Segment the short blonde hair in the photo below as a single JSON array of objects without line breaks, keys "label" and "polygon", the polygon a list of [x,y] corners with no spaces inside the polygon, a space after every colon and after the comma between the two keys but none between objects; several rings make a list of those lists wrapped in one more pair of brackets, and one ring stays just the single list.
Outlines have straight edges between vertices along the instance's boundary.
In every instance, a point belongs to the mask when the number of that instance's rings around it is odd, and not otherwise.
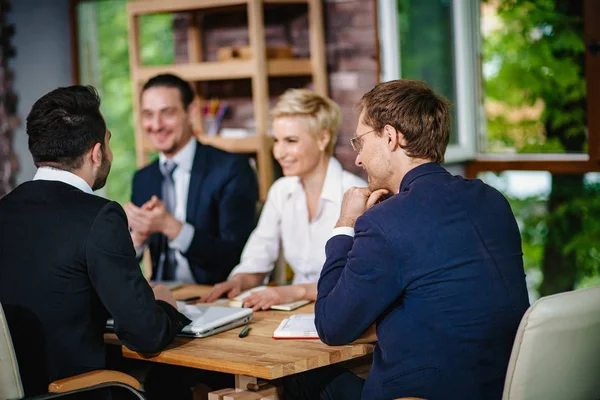
[{"label": "short blonde hair", "polygon": [[318,94],[308,89],[288,89],[280,98],[271,113],[271,118],[274,119],[280,117],[303,117],[307,122],[312,134],[319,135],[322,131],[327,130],[330,135],[330,140],[325,150],[327,154],[332,155],[335,147],[341,117],[340,108],[336,103],[327,97]]}]

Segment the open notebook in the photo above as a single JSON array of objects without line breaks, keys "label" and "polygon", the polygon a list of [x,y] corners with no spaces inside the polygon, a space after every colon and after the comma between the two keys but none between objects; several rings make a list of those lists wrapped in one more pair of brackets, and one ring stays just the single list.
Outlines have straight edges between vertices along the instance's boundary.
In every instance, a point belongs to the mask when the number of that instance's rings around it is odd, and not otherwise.
[{"label": "open notebook", "polygon": [[297,314],[283,320],[274,332],[272,337],[276,339],[319,339],[319,337],[315,325],[315,314]]},{"label": "open notebook", "polygon": [[[249,297],[252,293],[266,289],[266,286],[260,286],[247,290],[243,292],[229,301],[229,307],[243,307],[244,301],[247,297]],[[273,310],[287,311],[291,311],[309,303],[309,300],[301,300],[293,302],[282,304],[274,305],[269,308]]]}]

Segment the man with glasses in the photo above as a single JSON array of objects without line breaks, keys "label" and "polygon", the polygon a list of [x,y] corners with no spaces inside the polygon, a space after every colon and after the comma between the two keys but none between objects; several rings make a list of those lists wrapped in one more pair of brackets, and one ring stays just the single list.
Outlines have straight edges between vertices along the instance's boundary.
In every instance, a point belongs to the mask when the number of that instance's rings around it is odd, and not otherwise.
[{"label": "man with glasses", "polygon": [[[520,319],[529,305],[524,274],[519,230],[509,204],[499,192],[478,180],[468,180],[449,174],[441,165],[450,135],[450,104],[421,81],[398,80],[380,84],[364,95],[359,104],[360,115],[356,135],[350,142],[357,153],[356,164],[368,172],[368,188],[352,188],[345,193],[341,213],[332,237],[326,245],[326,261],[319,280],[315,323],[322,341],[331,345],[344,345],[356,340],[370,325],[375,324],[378,339],[369,376],[366,381],[340,368],[321,369],[289,380],[286,384],[291,398],[389,399],[403,397],[438,399],[500,399],[513,341]],[[392,197],[381,202],[386,194]]]}]

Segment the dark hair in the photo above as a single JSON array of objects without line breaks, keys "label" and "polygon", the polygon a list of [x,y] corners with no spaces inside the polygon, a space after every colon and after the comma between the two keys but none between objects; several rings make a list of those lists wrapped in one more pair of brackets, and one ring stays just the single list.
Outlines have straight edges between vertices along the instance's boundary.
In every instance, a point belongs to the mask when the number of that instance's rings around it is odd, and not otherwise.
[{"label": "dark hair", "polygon": [[95,88],[88,86],[75,85],[56,89],[48,93],[35,102],[27,118],[26,130],[29,137],[29,149],[32,155],[36,166],[49,165],[68,170],[78,169],[82,165],[83,155],[97,143],[101,143],[103,149],[106,132],[106,125],[100,110],[100,98]]},{"label": "dark hair", "polygon": [[144,85],[142,90],[142,94],[148,89],[154,87],[162,87],[175,88],[179,90],[182,103],[185,111],[194,99],[194,93],[189,83],[177,76],[170,74],[160,74],[148,80]]},{"label": "dark hair", "polygon": [[450,103],[445,97],[438,95],[424,82],[405,79],[401,79],[378,84],[361,98],[358,107],[360,112],[364,111],[363,123],[371,127],[380,135],[385,125],[390,125],[403,134],[407,144],[402,147],[410,157],[428,159],[441,164],[444,160],[444,153],[449,142],[451,125]]}]

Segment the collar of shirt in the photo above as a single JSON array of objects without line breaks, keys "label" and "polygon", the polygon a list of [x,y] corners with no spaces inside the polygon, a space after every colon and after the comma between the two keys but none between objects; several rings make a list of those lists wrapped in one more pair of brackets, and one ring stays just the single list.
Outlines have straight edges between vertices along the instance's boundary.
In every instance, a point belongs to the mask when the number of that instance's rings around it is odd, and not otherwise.
[{"label": "collar of shirt", "polygon": [[[171,160],[177,164],[177,171],[185,171],[190,172],[192,169],[195,154],[197,147],[197,141],[193,136],[189,141]],[[161,152],[159,156],[159,162],[161,166],[167,161],[167,157]]]},{"label": "collar of shirt", "polygon": [[53,168],[49,167],[39,167],[33,179],[34,180],[57,181],[62,182],[68,184],[89,194],[93,194],[93,190],[85,180],[77,175],[71,172],[63,170]]},{"label": "collar of shirt", "polygon": [[344,190],[342,180],[343,182],[343,170],[341,165],[337,159],[331,157],[329,162],[326,176],[321,194],[321,198],[341,205],[341,202],[343,198]]},{"label": "collar of shirt", "polygon": [[[340,205],[343,198],[344,190],[342,180],[342,176],[343,170],[341,165],[338,160],[332,157],[329,160],[327,171],[320,198]],[[303,189],[299,178],[296,176],[296,184],[288,195],[290,197],[295,194],[302,193]]]}]

